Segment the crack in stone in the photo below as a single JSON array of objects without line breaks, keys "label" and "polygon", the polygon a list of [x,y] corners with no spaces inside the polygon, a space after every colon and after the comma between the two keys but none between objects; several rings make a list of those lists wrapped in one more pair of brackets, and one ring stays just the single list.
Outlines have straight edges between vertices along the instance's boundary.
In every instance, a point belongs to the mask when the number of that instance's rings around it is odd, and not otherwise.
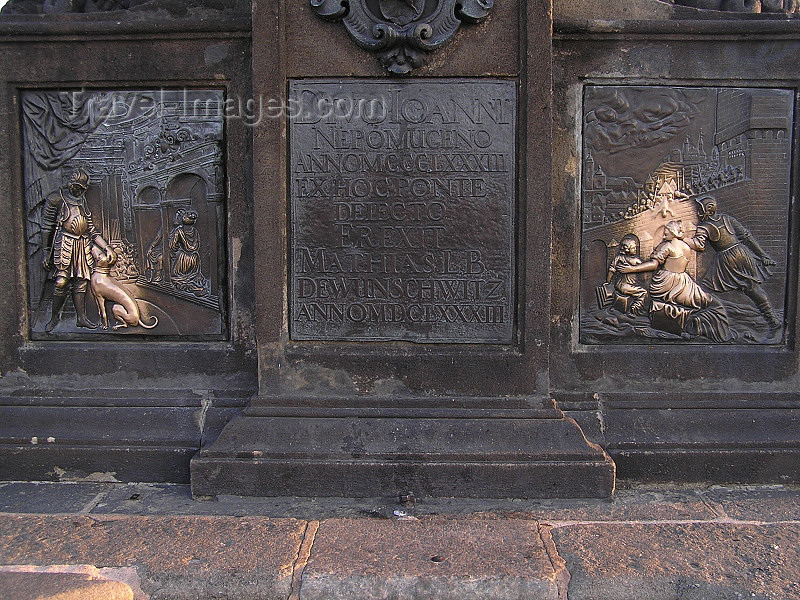
[{"label": "crack in stone", "polygon": [[320,522],[313,520],[307,522],[301,543],[295,560],[292,569],[292,573],[290,594],[287,600],[300,600],[300,595],[303,575],[311,554],[316,534],[319,528]]},{"label": "crack in stone", "polygon": [[196,390],[195,392],[201,394],[201,404],[199,412],[197,416],[197,422],[202,444],[202,439],[205,429],[206,420],[209,409],[213,407],[213,401],[208,390]]},{"label": "crack in stone", "polygon": [[558,596],[558,600],[569,600],[569,596],[568,591],[571,578],[566,562],[560,555],[551,533],[552,526],[545,524],[537,523],[540,539],[546,551],[550,562],[555,574],[555,580]]}]

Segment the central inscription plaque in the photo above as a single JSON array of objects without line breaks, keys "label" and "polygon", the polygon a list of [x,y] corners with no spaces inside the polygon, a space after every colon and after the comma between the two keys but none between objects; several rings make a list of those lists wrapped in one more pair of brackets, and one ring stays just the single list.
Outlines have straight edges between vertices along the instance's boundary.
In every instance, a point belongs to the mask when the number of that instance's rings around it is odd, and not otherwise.
[{"label": "central inscription plaque", "polygon": [[290,82],[291,277],[290,296],[290,336],[297,340],[400,340],[430,343],[511,343],[513,330],[516,90],[513,81],[458,79],[401,82],[301,80]]}]

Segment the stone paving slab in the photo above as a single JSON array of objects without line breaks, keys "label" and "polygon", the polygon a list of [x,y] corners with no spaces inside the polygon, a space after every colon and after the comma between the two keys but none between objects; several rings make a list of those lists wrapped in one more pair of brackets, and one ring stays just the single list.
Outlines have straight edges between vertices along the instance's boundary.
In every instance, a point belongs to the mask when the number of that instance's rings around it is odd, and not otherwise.
[{"label": "stone paving slab", "polygon": [[758,600],[800,600],[800,522],[757,525],[711,522],[686,524],[652,524],[630,523],[584,524],[553,528],[552,536],[570,575],[569,600],[729,600],[748,598]]},{"label": "stone paving slab", "polygon": [[796,520],[800,519],[800,493],[796,486],[744,486],[740,488],[714,486],[701,494],[709,501],[716,504],[726,517],[744,521],[752,520],[759,521]]},{"label": "stone paving slab", "polygon": [[212,590],[216,599],[287,600],[291,590],[291,575],[306,524],[302,521],[258,518],[212,517],[136,517],[42,516],[2,515],[0,519],[0,564],[11,565],[89,564],[98,566],[137,567],[144,591],[154,600],[206,600]]},{"label": "stone paving slab", "polygon": [[[14,565],[10,566],[0,566],[0,575],[12,575],[19,574],[24,576],[28,574],[51,575],[46,586],[42,591],[54,592],[54,597],[47,600],[64,600],[59,594],[72,594],[75,588],[70,585],[70,578],[61,576],[77,575],[92,581],[108,581],[124,584],[124,586],[115,586],[95,587],[94,591],[101,593],[107,592],[113,595],[121,595],[127,599],[132,595],[132,600],[148,600],[148,596],[141,590],[141,580],[135,567],[115,568],[111,567],[99,568],[92,565],[50,565],[46,566],[24,565]],[[85,592],[88,597],[80,600],[92,600],[91,592]],[[5,578],[14,584],[15,578]],[[31,589],[36,590],[37,586],[32,584]]]},{"label": "stone paving slab", "polygon": [[558,600],[558,573],[541,537],[538,525],[534,521],[504,520],[469,520],[446,518],[427,518],[420,520],[329,520],[321,523],[315,537],[311,557],[302,575],[301,600],[348,600],[372,598],[450,600],[507,600],[527,599]]},{"label": "stone paving slab", "polygon": [[390,518],[395,507],[396,499],[375,498],[371,499],[281,497],[273,498],[222,496],[215,498],[198,500],[193,498],[189,485],[161,484],[127,484],[118,486],[108,492],[91,512],[95,514],[136,515],[179,515],[266,516],[273,518],[294,518],[308,520],[333,517],[381,517]]},{"label": "stone paving slab", "polygon": [[[797,518],[800,513],[800,486],[698,486],[674,485],[625,485],[610,499],[498,500],[446,498],[420,500],[408,509],[414,516],[491,514],[499,517],[554,521],[708,520],[727,516],[742,520],[783,520]],[[398,498],[311,498],[289,497],[267,498],[225,496],[199,501],[193,498],[189,485],[171,484],[107,484],[85,483],[13,482],[0,485],[0,512],[52,514],[84,512],[94,514],[143,515],[186,515],[261,516],[315,520],[330,518],[390,518],[398,505]]]},{"label": "stone paving slab", "polygon": [[[398,498],[311,498],[289,497],[267,498],[225,496],[201,501],[193,499],[188,485],[166,484],[116,484],[104,488],[89,484],[73,484],[68,497],[59,498],[58,488],[64,484],[42,483],[12,483],[15,494],[25,497],[32,509],[9,510],[5,512],[70,512],[70,505],[76,513],[82,503],[77,500],[95,500],[91,514],[144,515],[195,515],[262,516],[316,520],[328,518],[391,518],[398,505]],[[610,499],[498,500],[450,498],[422,499],[407,509],[415,515],[471,515],[483,513],[505,518],[521,518],[538,520],[581,521],[650,520],[669,519],[697,520],[710,519],[724,515],[723,511],[705,498],[698,489],[687,486],[638,487],[620,490]],[[0,513],[4,502],[3,488],[0,488]],[[22,504],[12,497],[12,509]],[[76,496],[76,502],[69,500],[72,495]]]},{"label": "stone paving slab", "polygon": [[0,485],[0,512],[19,513],[72,513],[79,512],[92,505],[96,498],[103,495],[114,487],[110,484],[94,483],[62,483],[56,484],[44,482],[11,482]]},{"label": "stone paving slab", "polygon": [[132,589],[124,583],[113,581],[96,580],[87,575],[71,573],[6,572],[0,572],[0,588],[3,600],[134,600],[134,595]]},{"label": "stone paving slab", "polygon": [[[519,500],[431,499],[400,505],[397,498],[352,499],[332,498],[250,498],[220,497],[213,501],[193,501],[187,485],[111,484],[99,490],[90,484],[0,484],[0,506],[16,507],[17,514],[0,514],[0,565],[92,565],[136,572],[135,600],[233,599],[330,600],[503,600],[507,598],[530,600],[800,600],[800,489],[796,486],[744,486],[624,485],[612,500]],[[20,514],[34,508],[43,514]]]},{"label": "stone paving slab", "polygon": [[551,500],[531,501],[531,506],[515,512],[507,513],[507,517],[527,518],[544,522],[557,521],[563,522],[622,521],[685,520],[706,520],[718,518],[722,514],[695,489],[679,486],[666,486],[660,490],[650,487],[618,490],[613,498],[604,500]]}]

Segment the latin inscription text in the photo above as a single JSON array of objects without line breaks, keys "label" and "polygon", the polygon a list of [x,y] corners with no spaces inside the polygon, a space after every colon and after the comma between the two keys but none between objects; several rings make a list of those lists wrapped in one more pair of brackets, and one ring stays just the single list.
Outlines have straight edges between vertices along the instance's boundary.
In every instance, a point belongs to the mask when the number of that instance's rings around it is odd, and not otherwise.
[{"label": "latin inscription text", "polygon": [[402,85],[361,81],[342,83],[295,81],[291,88],[293,102],[303,108],[291,122],[290,188],[292,208],[292,257],[290,303],[291,336],[299,340],[398,340],[457,343],[510,343],[513,323],[514,121],[516,97],[513,83],[494,81],[410,82]]}]

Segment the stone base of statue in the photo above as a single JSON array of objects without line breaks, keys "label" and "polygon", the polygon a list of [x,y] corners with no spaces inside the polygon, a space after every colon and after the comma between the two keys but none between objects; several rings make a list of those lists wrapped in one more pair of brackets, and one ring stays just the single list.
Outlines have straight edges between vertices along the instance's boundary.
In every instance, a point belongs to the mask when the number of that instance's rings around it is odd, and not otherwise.
[{"label": "stone base of statue", "polygon": [[479,399],[405,400],[394,398],[369,407],[354,408],[355,401],[327,402],[321,407],[319,400],[278,405],[267,400],[254,399],[244,414],[227,425],[216,442],[201,451],[191,462],[192,491],[195,496],[236,495],[271,496],[384,497],[412,493],[417,497],[539,498],[544,497],[609,497],[614,491],[615,465],[600,447],[588,442],[576,422],[565,417],[552,401]]}]

